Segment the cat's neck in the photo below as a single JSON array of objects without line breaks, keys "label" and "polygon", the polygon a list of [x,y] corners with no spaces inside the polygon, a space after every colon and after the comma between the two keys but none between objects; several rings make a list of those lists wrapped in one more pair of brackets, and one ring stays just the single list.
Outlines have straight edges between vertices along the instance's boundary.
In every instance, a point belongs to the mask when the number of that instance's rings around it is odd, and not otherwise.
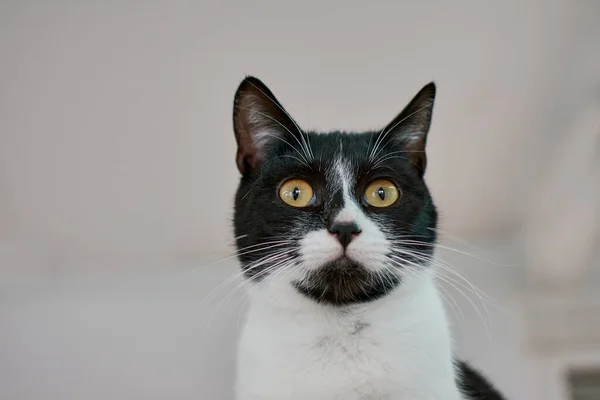
[{"label": "cat's neck", "polygon": [[[352,397],[371,382],[380,382],[377,387],[384,391],[373,390],[370,398],[397,398],[396,392],[408,398],[461,399],[456,387],[450,335],[445,313],[431,274],[424,273],[410,280],[405,281],[391,293],[372,302],[343,308],[320,305],[298,293],[292,286],[275,283],[269,286],[254,288],[249,312],[240,345],[240,374],[242,388],[260,384],[263,375],[273,378],[260,389],[281,395],[284,386],[271,386],[274,381],[290,382],[298,380],[314,387],[314,393],[301,384],[293,390],[312,398],[327,399],[328,387],[335,393],[346,393],[349,399],[366,397]],[[328,380],[346,382],[352,375],[364,380],[364,384],[332,386]],[[326,393],[321,398],[315,393]]]},{"label": "cat's neck", "polygon": [[274,280],[267,285],[255,288],[251,293],[250,310],[247,317],[260,322],[265,328],[269,326],[278,334],[285,334],[287,329],[297,337],[298,332],[305,331],[308,337],[319,331],[323,334],[340,335],[354,331],[359,327],[369,327],[379,333],[394,335],[394,332],[407,332],[444,345],[439,356],[451,358],[450,333],[447,318],[434,279],[433,271],[423,271],[413,277],[405,279],[399,286],[385,296],[371,302],[341,307],[319,304],[301,294],[288,282]]},{"label": "cat's neck", "polygon": [[[250,289],[250,297],[253,308],[260,308],[263,312],[271,314],[275,317],[280,314],[287,317],[294,315],[298,317],[307,316],[311,318],[323,318],[331,320],[353,318],[364,316],[376,320],[380,318],[387,321],[391,318],[405,319],[410,314],[423,315],[424,310],[430,308],[442,309],[440,300],[435,285],[432,271],[424,271],[413,277],[403,279],[403,283],[386,295],[374,301],[339,307],[319,304],[303,295],[286,280],[279,281],[274,279],[269,282]],[[445,314],[442,318],[446,321]]]}]

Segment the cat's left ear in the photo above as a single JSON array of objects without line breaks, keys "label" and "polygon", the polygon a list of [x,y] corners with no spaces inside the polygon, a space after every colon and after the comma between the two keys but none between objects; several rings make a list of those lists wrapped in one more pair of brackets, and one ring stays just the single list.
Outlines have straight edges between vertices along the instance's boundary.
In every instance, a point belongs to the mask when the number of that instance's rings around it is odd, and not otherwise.
[{"label": "cat's left ear", "polygon": [[436,86],[433,81],[423,87],[414,97],[410,102],[386,127],[382,132],[381,136],[384,143],[389,143],[404,152],[403,156],[410,160],[417,170],[421,177],[424,174],[427,162],[425,150],[427,137],[430,127],[436,92]]}]

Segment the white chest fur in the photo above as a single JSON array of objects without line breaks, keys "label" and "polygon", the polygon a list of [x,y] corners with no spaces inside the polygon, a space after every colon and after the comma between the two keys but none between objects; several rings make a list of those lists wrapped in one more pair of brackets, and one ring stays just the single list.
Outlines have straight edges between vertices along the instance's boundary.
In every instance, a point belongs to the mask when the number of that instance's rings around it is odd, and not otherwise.
[{"label": "white chest fur", "polygon": [[348,400],[394,400],[398,399],[439,400],[456,400],[461,398],[455,384],[450,337],[445,314],[432,277],[427,273],[404,282],[395,291],[376,301],[343,310],[318,305],[302,296],[286,282],[271,282],[253,291],[251,303],[241,338],[238,354],[237,400],[275,399]]}]

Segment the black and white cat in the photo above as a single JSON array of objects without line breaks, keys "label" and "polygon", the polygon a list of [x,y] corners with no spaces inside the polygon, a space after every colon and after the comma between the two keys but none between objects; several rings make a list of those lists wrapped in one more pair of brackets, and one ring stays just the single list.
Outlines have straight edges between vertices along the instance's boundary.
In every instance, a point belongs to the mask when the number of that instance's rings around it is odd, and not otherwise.
[{"label": "black and white cat", "polygon": [[236,161],[242,176],[236,197],[234,222],[239,257],[246,279],[256,287],[250,289],[250,306],[239,344],[236,396],[238,400],[290,399],[307,400],[374,400],[417,399],[422,400],[502,399],[501,395],[480,375],[464,363],[455,360],[446,315],[435,285],[432,261],[436,240],[437,212],[423,178],[426,165],[425,144],[430,125],[436,89],[433,83],[426,85],[396,118],[380,131],[357,133],[321,133],[302,131],[262,81],[249,76],[240,85],[235,96],[233,122],[238,147]]}]

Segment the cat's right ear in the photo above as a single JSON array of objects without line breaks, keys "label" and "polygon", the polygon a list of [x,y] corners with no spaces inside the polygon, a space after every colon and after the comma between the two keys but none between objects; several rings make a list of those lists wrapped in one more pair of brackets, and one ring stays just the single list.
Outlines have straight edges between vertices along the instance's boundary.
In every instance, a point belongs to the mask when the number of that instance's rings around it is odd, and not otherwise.
[{"label": "cat's right ear", "polygon": [[294,132],[300,132],[296,124],[266,85],[256,78],[250,76],[243,79],[236,92],[234,102],[233,119],[234,131],[238,147],[236,158],[237,167],[242,174],[246,174],[260,166],[266,157],[269,147],[284,142],[289,142],[289,137]]}]

